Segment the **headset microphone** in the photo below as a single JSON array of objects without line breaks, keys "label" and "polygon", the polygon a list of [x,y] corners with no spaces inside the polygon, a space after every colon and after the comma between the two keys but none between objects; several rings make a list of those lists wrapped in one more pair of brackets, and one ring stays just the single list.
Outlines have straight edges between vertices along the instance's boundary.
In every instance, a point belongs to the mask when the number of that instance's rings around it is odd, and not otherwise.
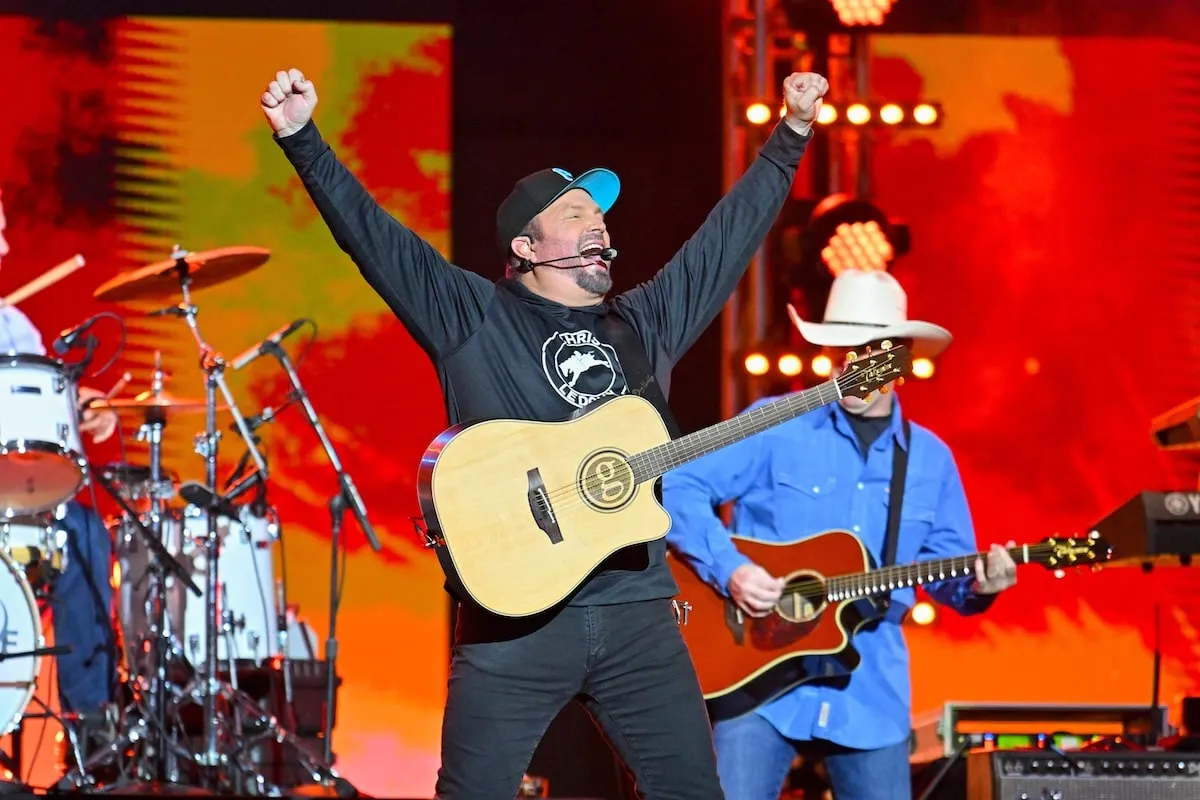
[{"label": "headset microphone", "polygon": [[602,249],[597,252],[594,247],[590,247],[580,253],[584,256],[599,255],[604,261],[611,261],[616,258],[618,251],[614,248],[610,247]]},{"label": "headset microphone", "polygon": [[594,256],[598,256],[606,261],[611,261],[617,257],[618,253],[617,249],[610,247],[599,249],[594,245],[586,248],[575,255],[539,262],[531,262],[526,259],[522,259],[517,268],[519,272],[528,272],[538,266],[553,266],[557,269],[574,269],[579,268],[579,264],[561,267],[555,265],[559,262]]}]

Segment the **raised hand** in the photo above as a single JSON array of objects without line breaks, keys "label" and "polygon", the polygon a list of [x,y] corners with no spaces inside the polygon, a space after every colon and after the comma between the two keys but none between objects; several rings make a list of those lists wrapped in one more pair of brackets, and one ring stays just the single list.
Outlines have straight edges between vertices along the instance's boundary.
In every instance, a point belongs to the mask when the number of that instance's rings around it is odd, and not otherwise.
[{"label": "raised hand", "polygon": [[278,136],[283,137],[290,135],[301,129],[312,117],[318,99],[313,83],[305,78],[300,70],[293,68],[286,71],[279,71],[267,87],[260,100],[262,110],[271,126]]},{"label": "raised hand", "polygon": [[785,121],[798,132],[807,130],[817,118],[822,105],[822,99],[829,89],[828,81],[821,75],[814,73],[792,73],[783,82],[784,101],[787,109]]}]

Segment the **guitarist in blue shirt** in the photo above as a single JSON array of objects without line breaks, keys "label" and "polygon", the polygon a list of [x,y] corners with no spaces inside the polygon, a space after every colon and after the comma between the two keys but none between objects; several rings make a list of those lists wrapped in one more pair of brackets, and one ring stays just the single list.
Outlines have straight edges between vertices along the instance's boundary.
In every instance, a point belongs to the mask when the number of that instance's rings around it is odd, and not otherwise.
[{"label": "guitarist in blue shirt", "polygon": [[[895,563],[969,554],[977,550],[972,520],[956,464],[948,446],[922,425],[904,424],[898,399],[890,392],[865,401],[851,396],[678,468],[663,477],[664,504],[674,520],[668,543],[704,580],[754,618],[767,615],[780,597],[784,582],[738,552],[714,507],[733,501],[732,532],[757,540],[790,542],[833,529],[849,530],[859,537],[878,565],[884,558],[894,457],[907,458],[895,544]],[[776,800],[796,753],[824,761],[837,800],[908,800],[911,794],[908,742],[911,728],[909,658],[899,622],[914,602],[913,588],[893,591],[884,621],[862,629],[852,640],[863,661],[846,684],[803,684],[741,716],[717,721],[713,727],[720,779],[729,800]],[[950,333],[937,325],[906,319],[906,296],[889,272],[842,272],[831,289],[823,323],[804,322],[790,306],[788,312],[806,340],[821,347],[839,365],[847,352],[878,348],[883,341],[910,342],[914,357],[935,357],[951,343]],[[966,615],[985,611],[998,592],[1015,584],[1016,563],[998,544],[976,566],[976,575],[927,585],[932,598]]]}]

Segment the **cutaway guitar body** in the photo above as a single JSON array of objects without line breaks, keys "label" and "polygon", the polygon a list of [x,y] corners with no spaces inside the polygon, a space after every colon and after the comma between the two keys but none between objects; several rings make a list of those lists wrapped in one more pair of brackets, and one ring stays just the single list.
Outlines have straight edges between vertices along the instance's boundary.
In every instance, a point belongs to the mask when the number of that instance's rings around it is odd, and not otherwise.
[{"label": "cutaway guitar body", "polygon": [[[680,589],[678,599],[691,605],[686,626],[681,627],[713,719],[725,719],[741,715],[797,685],[817,679],[827,682],[845,681],[861,662],[850,641],[854,632],[879,616],[870,600],[862,599],[832,603],[799,590],[785,594],[774,613],[762,618],[748,617],[731,600],[700,580],[694,571],[672,553],[668,560]],[[737,548],[772,574],[786,578],[799,589],[823,585],[823,575],[863,572],[871,567],[869,555],[854,535],[837,531],[793,543],[773,544],[734,536]],[[797,565],[811,565],[810,569],[796,569]]]}]

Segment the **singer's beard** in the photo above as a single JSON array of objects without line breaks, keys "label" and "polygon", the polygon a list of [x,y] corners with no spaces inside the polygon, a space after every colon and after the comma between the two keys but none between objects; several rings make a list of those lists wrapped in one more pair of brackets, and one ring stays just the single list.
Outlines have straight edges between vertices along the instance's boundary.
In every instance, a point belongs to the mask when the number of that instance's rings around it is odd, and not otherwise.
[{"label": "singer's beard", "polygon": [[606,295],[612,289],[613,281],[608,268],[592,264],[572,270],[573,276],[576,284],[585,291],[600,296]]}]

